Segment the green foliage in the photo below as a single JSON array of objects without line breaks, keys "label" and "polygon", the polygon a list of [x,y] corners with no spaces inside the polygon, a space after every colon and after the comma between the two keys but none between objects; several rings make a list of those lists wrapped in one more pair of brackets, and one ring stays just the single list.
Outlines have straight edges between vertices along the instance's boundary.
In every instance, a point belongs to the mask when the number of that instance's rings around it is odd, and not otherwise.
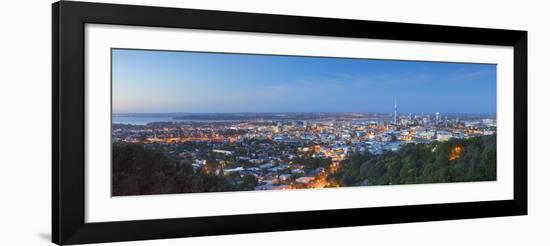
[{"label": "green foliage", "polygon": [[[202,192],[216,192],[236,190],[248,190],[254,187],[249,185],[235,186],[230,183],[227,177],[206,173],[199,171],[194,173],[191,163],[183,161],[179,163],[163,155],[162,151],[149,148],[141,144],[113,143],[112,148],[112,196],[160,194],[179,193]],[[251,184],[248,179],[247,184]]]},{"label": "green foliage", "polygon": [[308,172],[317,168],[321,167],[326,169],[330,166],[331,162],[332,161],[328,158],[321,158],[317,157],[305,156],[299,157],[299,156],[292,159],[292,163],[295,164],[300,164],[304,166],[304,172]]},{"label": "green foliage", "polygon": [[[353,153],[347,160],[340,162],[340,168],[334,173],[329,174],[329,180],[342,186],[437,183],[496,180],[496,136],[485,136],[469,139],[452,139],[446,142],[433,142],[426,144],[408,144],[403,146],[396,152],[389,151],[379,155]],[[118,142],[112,145],[112,196],[157,194],[251,190],[258,184],[255,176],[233,174],[229,175],[217,174],[213,171],[221,168],[221,163],[235,162],[235,166],[246,166],[233,161],[230,157],[211,153],[205,156],[206,164],[202,169],[193,170],[190,159],[181,159],[177,161],[173,159],[174,155],[165,155],[166,150],[153,146]],[[304,165],[304,170],[308,172],[320,167],[327,169],[332,161],[328,158],[316,158],[306,155],[293,158],[291,163]],[[194,143],[189,143],[187,147],[209,149],[206,145]]]},{"label": "green foliage", "polygon": [[[343,186],[373,185],[400,184],[440,183],[496,180],[496,135],[465,139],[452,139],[446,142],[434,142],[426,144],[409,144],[402,146],[398,152],[386,152],[380,155],[375,155],[354,153],[348,160],[342,162],[342,168],[331,177],[339,179]],[[456,158],[451,158],[454,147],[459,151]]]},{"label": "green foliage", "polygon": [[258,185],[257,178],[252,175],[246,175],[242,178],[242,182],[239,185],[239,190],[253,190],[256,185]]}]

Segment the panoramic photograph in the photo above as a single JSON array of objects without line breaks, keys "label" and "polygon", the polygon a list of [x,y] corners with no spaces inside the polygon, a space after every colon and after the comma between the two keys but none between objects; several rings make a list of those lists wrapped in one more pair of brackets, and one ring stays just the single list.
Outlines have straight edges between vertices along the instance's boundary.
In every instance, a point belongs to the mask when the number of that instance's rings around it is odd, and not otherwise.
[{"label": "panoramic photograph", "polygon": [[111,137],[111,196],[118,196],[192,193],[310,189],[396,185],[496,181],[497,124],[496,107],[496,64],[487,64],[321,57],[127,49],[111,49],[112,100]]}]

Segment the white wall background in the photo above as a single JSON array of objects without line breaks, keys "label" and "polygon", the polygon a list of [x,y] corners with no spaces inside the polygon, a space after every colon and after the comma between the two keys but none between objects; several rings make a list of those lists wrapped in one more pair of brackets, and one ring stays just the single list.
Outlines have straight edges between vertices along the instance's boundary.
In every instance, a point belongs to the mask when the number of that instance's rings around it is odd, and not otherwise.
[{"label": "white wall background", "polygon": [[[115,2],[151,4],[192,8],[362,19],[529,30],[529,216],[390,225],[269,233],[118,243],[112,245],[266,245],[338,245],[342,244],[377,245],[549,245],[550,211],[550,166],[545,157],[546,140],[548,136],[547,125],[549,121],[548,99],[550,76],[546,68],[550,54],[550,31],[545,23],[550,20],[545,1],[509,1],[495,0],[487,1],[465,0],[457,1],[415,0],[355,1],[349,0],[327,1],[286,0],[268,1],[246,0],[219,1],[209,0],[167,0],[163,1],[121,0]],[[48,245],[50,240],[50,213],[51,91],[51,1],[23,0],[19,1],[5,1],[0,9],[0,174],[0,245]]]}]

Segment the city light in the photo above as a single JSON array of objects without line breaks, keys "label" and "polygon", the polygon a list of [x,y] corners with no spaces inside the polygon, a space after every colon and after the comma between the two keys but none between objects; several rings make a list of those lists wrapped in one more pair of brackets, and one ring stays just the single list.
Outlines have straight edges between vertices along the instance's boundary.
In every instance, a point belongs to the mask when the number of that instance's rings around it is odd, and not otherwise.
[{"label": "city light", "polygon": [[[340,187],[342,185],[332,177],[338,173],[342,165],[353,153],[368,153],[372,155],[379,155],[389,151],[397,151],[405,144],[429,143],[435,141],[445,142],[451,139],[463,139],[496,134],[496,121],[494,117],[465,115],[454,115],[450,117],[440,113],[428,114],[398,114],[396,101],[393,113],[389,114],[349,113],[298,114],[264,114],[260,119],[224,120],[222,115],[219,120],[158,122],[144,125],[113,124],[112,142],[139,143],[163,149],[168,157],[187,163],[192,163],[193,169],[204,174],[240,178],[233,182],[239,183],[246,176],[256,180],[255,190],[288,190],[292,189]],[[464,152],[463,146],[452,146],[448,159],[452,161],[458,160]],[[430,152],[438,151],[435,146]]]}]

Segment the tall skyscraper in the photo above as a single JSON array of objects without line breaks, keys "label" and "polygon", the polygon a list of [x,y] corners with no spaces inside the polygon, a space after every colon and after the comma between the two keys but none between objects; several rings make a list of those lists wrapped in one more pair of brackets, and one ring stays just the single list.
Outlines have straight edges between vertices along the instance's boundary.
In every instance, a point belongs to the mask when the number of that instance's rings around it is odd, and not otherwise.
[{"label": "tall skyscraper", "polygon": [[395,124],[399,123],[397,121],[397,104],[396,97],[394,97],[394,122],[393,120],[394,124]]}]

